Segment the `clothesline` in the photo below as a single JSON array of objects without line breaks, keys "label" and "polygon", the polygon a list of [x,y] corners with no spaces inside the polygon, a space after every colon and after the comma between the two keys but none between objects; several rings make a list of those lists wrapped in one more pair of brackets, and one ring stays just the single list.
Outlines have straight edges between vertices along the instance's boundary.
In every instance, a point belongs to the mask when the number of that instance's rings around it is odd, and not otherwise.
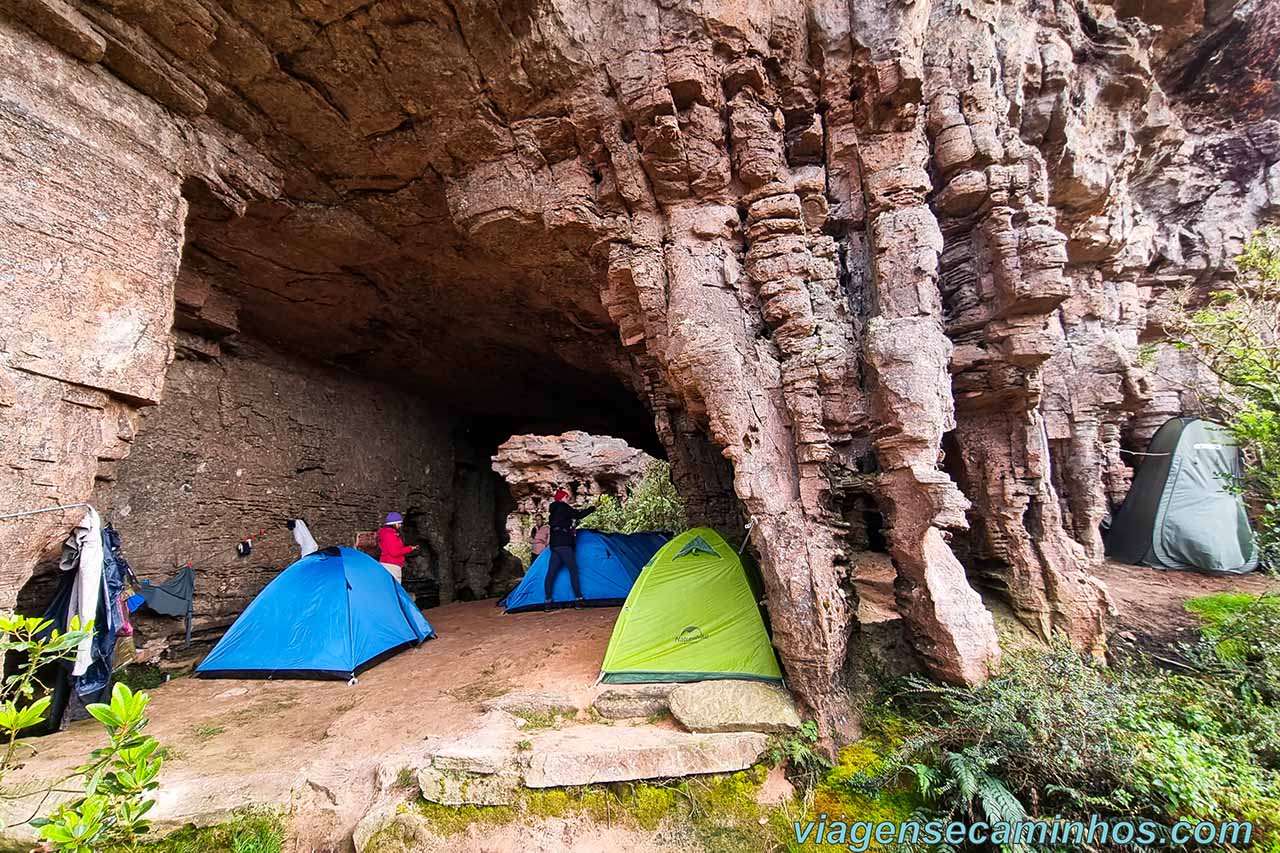
[{"label": "clothesline", "polygon": [[[0,514],[0,521],[26,517],[44,513],[81,508],[90,508],[91,504],[87,502],[78,502],[69,504],[47,507],[11,513]],[[190,558],[184,563],[180,563],[177,567],[192,566],[197,562],[203,562],[206,557],[212,557],[223,551],[223,547],[218,547],[201,554],[197,557]],[[266,528],[259,530],[258,534],[251,534],[245,538],[249,540],[260,540],[267,534]]]},{"label": "clothesline", "polygon": [[86,502],[80,502],[69,504],[42,508],[0,515],[0,520],[5,520],[35,515],[50,512],[91,506]]}]

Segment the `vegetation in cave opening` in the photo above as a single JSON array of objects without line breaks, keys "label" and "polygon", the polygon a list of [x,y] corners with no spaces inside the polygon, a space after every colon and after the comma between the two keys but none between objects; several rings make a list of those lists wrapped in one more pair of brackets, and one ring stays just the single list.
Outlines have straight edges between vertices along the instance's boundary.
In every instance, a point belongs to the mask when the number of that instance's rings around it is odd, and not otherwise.
[{"label": "vegetation in cave opening", "polygon": [[1259,231],[1235,260],[1239,276],[1211,295],[1208,305],[1196,306],[1192,290],[1179,293],[1164,327],[1175,347],[1189,353],[1215,377],[1218,386],[1194,388],[1213,417],[1225,425],[1242,448],[1243,472],[1230,487],[1242,493],[1255,519],[1261,565],[1273,572],[1280,570],[1280,229],[1272,228]]},{"label": "vegetation in cave opening", "polygon": [[[685,503],[673,484],[669,462],[656,460],[648,466],[640,480],[631,487],[623,500],[611,495],[601,495],[596,505],[596,511],[582,521],[578,527],[608,533],[631,533],[647,531],[667,531],[678,534],[688,527]],[[515,555],[527,570],[534,556],[528,542],[512,542],[505,549]],[[521,528],[526,540],[533,531],[533,518],[526,513],[518,517]]]},{"label": "vegetation in cave opening", "polygon": [[660,531],[681,532],[688,527],[685,505],[672,480],[669,462],[655,459],[648,467],[639,482],[632,486],[623,500],[610,495],[602,495],[596,506],[596,511],[581,522],[580,527],[610,533],[632,533],[644,531]]}]

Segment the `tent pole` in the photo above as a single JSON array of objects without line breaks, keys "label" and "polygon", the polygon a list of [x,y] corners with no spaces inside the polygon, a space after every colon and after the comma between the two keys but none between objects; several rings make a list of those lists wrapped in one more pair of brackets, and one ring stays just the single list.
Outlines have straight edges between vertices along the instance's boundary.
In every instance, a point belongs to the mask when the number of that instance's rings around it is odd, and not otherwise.
[{"label": "tent pole", "polygon": [[746,531],[746,534],[742,543],[737,552],[740,557],[750,539],[750,534],[756,523],[756,520],[753,514],[745,527]]}]

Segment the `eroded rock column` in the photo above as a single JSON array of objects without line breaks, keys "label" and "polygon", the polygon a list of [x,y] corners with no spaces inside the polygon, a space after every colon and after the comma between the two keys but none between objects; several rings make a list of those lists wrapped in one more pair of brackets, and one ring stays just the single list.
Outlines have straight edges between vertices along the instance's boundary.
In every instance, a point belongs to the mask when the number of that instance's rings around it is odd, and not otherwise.
[{"label": "eroded rock column", "polygon": [[1080,649],[1096,650],[1103,639],[1109,606],[1103,588],[1087,576],[1088,555],[1066,530],[1051,474],[1047,431],[1040,411],[1043,363],[1063,345],[1053,313],[1069,292],[1063,273],[1067,239],[1056,227],[1055,213],[1047,203],[1048,183],[1042,156],[1007,125],[1005,97],[997,85],[1003,70],[992,28],[998,11],[994,4],[975,4],[966,11],[944,2],[934,9],[930,28],[937,38],[925,55],[930,68],[924,92],[928,105],[927,127],[940,186],[936,199],[943,235],[943,282],[948,316],[947,331],[958,344],[951,365],[957,416],[955,436],[975,519],[979,571],[1005,594],[1019,616],[1045,639],[1061,631]]},{"label": "eroded rock column", "polygon": [[942,326],[942,302],[938,287],[938,265],[944,239],[925,200],[931,185],[926,169],[929,151],[922,124],[920,48],[926,4],[916,4],[925,8],[904,16],[900,29],[917,39],[913,46],[885,48],[868,70],[862,107],[869,128],[858,135],[857,153],[868,214],[873,306],[863,349],[874,381],[871,394],[874,443],[880,469],[876,487],[887,511],[889,545],[899,572],[896,591],[915,645],[936,675],[956,683],[982,682],[1000,657],[993,621],[948,544],[946,530],[966,528],[967,500],[938,465],[943,434],[954,426],[948,366],[952,348]]}]

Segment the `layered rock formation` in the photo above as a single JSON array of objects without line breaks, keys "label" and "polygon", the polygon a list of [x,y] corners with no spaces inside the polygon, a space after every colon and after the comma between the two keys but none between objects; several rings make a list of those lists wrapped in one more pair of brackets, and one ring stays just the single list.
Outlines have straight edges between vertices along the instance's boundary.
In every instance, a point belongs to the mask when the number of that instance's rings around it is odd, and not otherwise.
[{"label": "layered rock formation", "polygon": [[[1158,299],[1169,287],[1212,287],[1250,231],[1280,203],[1276,0],[1209,0],[1205,3],[761,0],[751,3],[494,3],[469,0],[180,0],[20,0],[1,22],[4,231],[6,304],[34,317],[0,343],[7,387],[42,384],[5,410],[23,449],[5,460],[23,483],[4,492],[22,500],[85,497],[98,461],[128,429],[85,432],[104,419],[127,425],[136,407],[159,398],[175,278],[204,281],[179,302],[190,323],[218,323],[220,299],[237,303],[239,328],[357,372],[443,395],[472,415],[550,419],[621,435],[650,417],[696,520],[728,525],[751,518],[777,644],[799,697],[839,728],[857,552],[884,540],[899,570],[898,597],[919,652],[941,678],[980,681],[999,655],[994,630],[971,582],[990,583],[1042,635],[1060,630],[1084,650],[1098,647],[1109,604],[1086,570],[1101,557],[1096,522],[1127,485],[1123,455],[1179,397],[1139,362],[1140,344],[1158,332]],[[17,578],[57,525],[4,534]],[[67,404],[45,428],[44,407],[84,392],[97,402]]]},{"label": "layered rock formation", "polygon": [[492,468],[503,480],[517,505],[505,524],[509,543],[528,544],[532,535],[531,524],[534,519],[544,519],[553,495],[558,488],[568,489],[575,503],[604,494],[625,498],[630,486],[639,480],[655,459],[643,451],[632,447],[623,440],[574,430],[558,435],[515,435],[503,442],[492,458]]},{"label": "layered rock formation", "polygon": [[[358,531],[374,531],[390,509],[407,514],[421,552],[405,566],[404,583],[412,592],[437,589],[450,601],[456,587],[473,583],[466,562],[471,553],[454,545],[455,528],[486,554],[487,563],[479,589],[483,593],[500,545],[492,490],[487,508],[464,501],[456,460],[466,452],[455,447],[448,413],[384,385],[309,366],[245,343],[212,359],[182,355],[169,369],[160,406],[145,410],[130,454],[108,474],[92,497],[97,508],[122,533],[127,557],[140,576],[159,582],[190,560],[197,571],[197,612],[201,620],[227,623],[283,568],[298,558],[298,549],[284,521],[303,517],[319,545],[355,545]],[[239,539],[254,535],[253,553],[243,558],[234,551]]]}]

